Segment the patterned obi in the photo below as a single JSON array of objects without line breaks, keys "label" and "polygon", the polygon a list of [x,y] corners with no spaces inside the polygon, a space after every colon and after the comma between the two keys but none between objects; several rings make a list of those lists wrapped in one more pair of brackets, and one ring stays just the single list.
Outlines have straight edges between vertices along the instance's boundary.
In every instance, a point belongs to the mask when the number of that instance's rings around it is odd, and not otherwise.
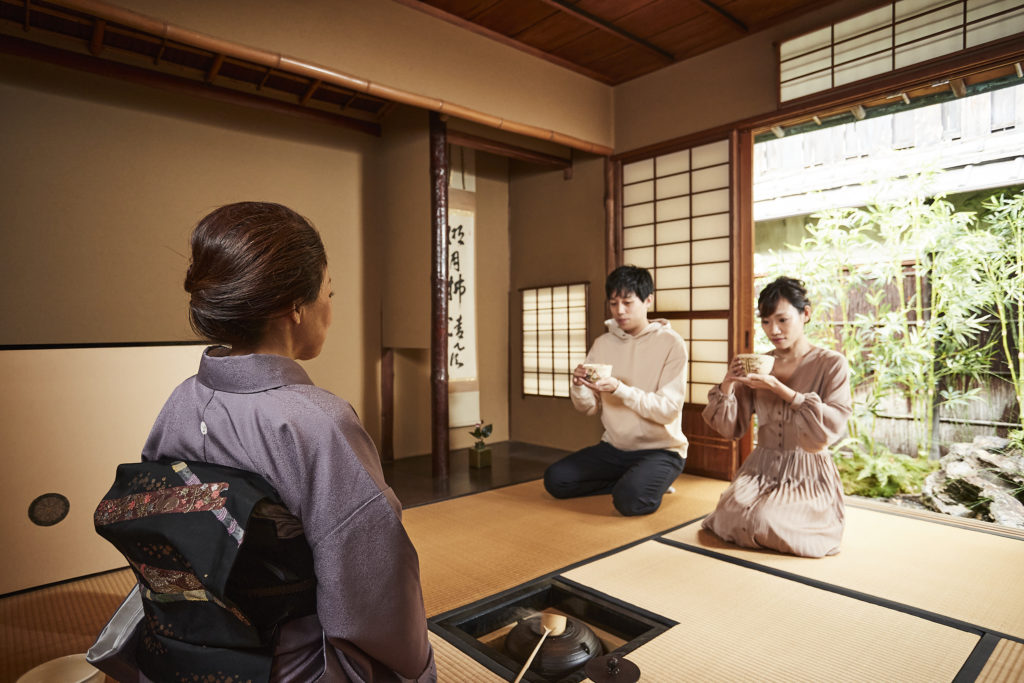
[{"label": "patterned obi", "polygon": [[140,582],[145,618],[140,627],[136,656],[140,670],[153,681],[264,681],[269,680],[278,625],[292,619],[315,613],[315,583],[312,554],[297,519],[287,512],[275,490],[259,475],[226,466],[163,459],[159,461],[118,465],[115,482],[95,511],[95,529],[125,556]]}]

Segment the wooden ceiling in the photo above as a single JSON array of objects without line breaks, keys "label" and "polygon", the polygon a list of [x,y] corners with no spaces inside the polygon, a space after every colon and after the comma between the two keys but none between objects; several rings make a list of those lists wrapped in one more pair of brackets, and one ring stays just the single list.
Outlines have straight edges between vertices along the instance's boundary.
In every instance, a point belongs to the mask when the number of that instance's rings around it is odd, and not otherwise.
[{"label": "wooden ceiling", "polygon": [[622,83],[743,38],[804,13],[832,4],[841,0],[395,0],[400,3],[420,10],[610,85]]}]

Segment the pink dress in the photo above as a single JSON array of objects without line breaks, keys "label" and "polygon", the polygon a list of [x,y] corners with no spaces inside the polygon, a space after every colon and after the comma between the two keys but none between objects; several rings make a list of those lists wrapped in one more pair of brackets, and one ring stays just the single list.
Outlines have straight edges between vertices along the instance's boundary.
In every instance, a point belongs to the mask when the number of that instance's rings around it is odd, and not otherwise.
[{"label": "pink dress", "polygon": [[786,384],[798,393],[791,405],[769,390],[754,390],[736,383],[733,396],[726,396],[718,387],[712,388],[702,419],[726,438],[739,438],[747,431],[753,412],[758,416],[757,445],[741,467],[734,482],[723,493],[714,512],[703,521],[702,526],[727,542],[746,547],[766,548],[800,556],[819,557],[838,553],[844,526],[843,492],[839,476],[827,447],[842,435],[853,407],[847,363],[842,354],[814,346],[804,357]]}]

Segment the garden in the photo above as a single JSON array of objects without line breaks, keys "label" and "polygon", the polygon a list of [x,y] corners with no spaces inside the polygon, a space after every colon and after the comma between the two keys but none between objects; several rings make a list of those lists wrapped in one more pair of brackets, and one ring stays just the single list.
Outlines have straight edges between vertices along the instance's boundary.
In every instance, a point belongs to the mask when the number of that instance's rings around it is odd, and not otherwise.
[{"label": "garden", "polygon": [[1024,211],[1024,192],[1012,189],[952,200],[927,192],[932,175],[924,174],[912,179],[912,191],[859,208],[830,209],[812,216],[801,243],[771,253],[756,282],[757,287],[784,273],[805,281],[815,311],[807,331],[813,343],[842,352],[849,361],[855,408],[845,438],[832,450],[847,493],[1024,528]]}]

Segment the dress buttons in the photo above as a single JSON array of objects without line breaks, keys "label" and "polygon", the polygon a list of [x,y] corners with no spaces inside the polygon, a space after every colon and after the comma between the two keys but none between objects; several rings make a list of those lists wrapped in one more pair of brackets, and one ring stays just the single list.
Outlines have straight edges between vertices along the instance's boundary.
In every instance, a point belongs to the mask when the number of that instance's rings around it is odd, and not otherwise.
[{"label": "dress buttons", "polygon": [[200,430],[203,435],[206,435],[208,431],[207,425],[206,425],[205,421],[201,421],[200,426]]}]

